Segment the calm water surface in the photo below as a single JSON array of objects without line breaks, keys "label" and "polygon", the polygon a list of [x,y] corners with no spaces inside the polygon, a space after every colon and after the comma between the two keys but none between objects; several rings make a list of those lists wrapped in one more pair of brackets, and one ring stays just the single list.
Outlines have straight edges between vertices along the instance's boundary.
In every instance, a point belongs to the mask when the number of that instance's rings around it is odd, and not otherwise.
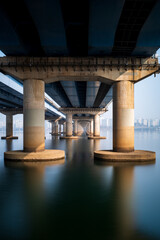
[{"label": "calm water surface", "polygon": [[4,163],[3,152],[9,150],[23,149],[23,145],[22,141],[23,137],[21,133],[17,133],[19,136],[19,140],[0,140],[0,239],[16,239],[20,240],[27,239],[72,239],[110,239],[160,239],[160,131],[147,131],[135,130],[135,148],[156,151],[156,163],[147,165],[118,165],[112,166],[101,164],[94,162],[93,155],[94,150],[112,148],[112,136],[111,131],[102,128],[102,134],[107,136],[107,140],[89,140],[84,137],[77,140],[61,140],[46,133],[46,148],[62,149],[66,151],[66,156],[65,163],[57,164],[34,164],[22,166],[18,164]]}]

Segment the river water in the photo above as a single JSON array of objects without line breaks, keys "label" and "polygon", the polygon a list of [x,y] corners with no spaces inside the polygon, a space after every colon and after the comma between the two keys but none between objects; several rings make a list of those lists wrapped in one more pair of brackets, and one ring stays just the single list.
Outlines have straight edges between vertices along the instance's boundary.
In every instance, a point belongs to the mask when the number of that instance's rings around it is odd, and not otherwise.
[{"label": "river water", "polygon": [[112,132],[104,128],[101,134],[107,136],[107,140],[89,140],[84,136],[76,140],[61,140],[46,133],[46,148],[62,149],[66,151],[66,155],[65,162],[55,163],[57,164],[50,163],[23,165],[15,163],[4,162],[3,153],[8,150],[15,150],[23,148],[23,138],[22,133],[17,133],[20,139],[16,140],[0,140],[0,239],[16,239],[20,240],[45,239],[67,240],[92,239],[118,239],[122,240],[135,239],[160,239],[160,131],[135,130],[135,148],[139,149],[156,151],[156,164],[141,165],[117,164],[113,166],[100,163],[94,161],[93,154],[94,150],[112,148]]}]

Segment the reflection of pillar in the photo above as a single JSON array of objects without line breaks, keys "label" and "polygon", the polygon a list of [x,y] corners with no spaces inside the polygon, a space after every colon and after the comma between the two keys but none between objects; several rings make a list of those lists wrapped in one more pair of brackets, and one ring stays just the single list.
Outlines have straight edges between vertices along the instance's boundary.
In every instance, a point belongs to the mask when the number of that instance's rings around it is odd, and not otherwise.
[{"label": "reflection of pillar", "polygon": [[100,117],[97,113],[94,117],[94,136],[99,137],[100,135]]},{"label": "reflection of pillar", "polygon": [[93,133],[93,120],[91,120],[90,123],[90,134],[92,137]]},{"label": "reflection of pillar", "polygon": [[72,160],[73,152],[72,143],[72,139],[67,139],[66,144],[66,149],[67,147],[66,152],[66,159],[67,161],[71,161]]},{"label": "reflection of pillar", "polygon": [[120,167],[114,167],[113,170],[113,189],[115,189],[114,203],[115,209],[114,207],[114,212],[117,214],[113,217],[117,220],[117,226],[116,230],[117,238],[114,239],[122,239],[126,240],[131,239],[136,239],[137,233],[135,235],[134,228],[134,222],[132,208],[131,204],[132,192],[134,176],[134,168],[131,166],[127,166],[123,167],[119,166]]},{"label": "reflection of pillar", "polygon": [[78,131],[78,120],[74,120],[74,134],[77,135]]},{"label": "reflection of pillar", "polygon": [[134,151],[134,83],[133,83],[129,81],[122,81],[114,83],[113,94],[113,150],[119,152],[129,152]]},{"label": "reflection of pillar", "polygon": [[69,112],[66,116],[66,136],[72,136],[72,114],[70,113]]},{"label": "reflection of pillar", "polygon": [[44,105],[44,82],[41,80],[34,80],[30,79],[32,80],[25,80],[24,83],[23,107],[24,119],[24,151],[29,152],[39,151],[43,151],[45,147],[44,134],[45,130],[44,129],[44,122],[45,118]]}]

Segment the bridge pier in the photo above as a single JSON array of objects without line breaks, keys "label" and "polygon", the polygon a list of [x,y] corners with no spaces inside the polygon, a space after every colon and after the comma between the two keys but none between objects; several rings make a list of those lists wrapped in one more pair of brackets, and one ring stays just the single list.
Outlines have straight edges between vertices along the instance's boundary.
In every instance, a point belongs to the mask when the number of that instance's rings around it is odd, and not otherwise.
[{"label": "bridge pier", "polygon": [[10,139],[18,139],[18,137],[17,136],[13,136],[13,114],[11,113],[6,113],[6,136],[2,136],[1,139],[7,139],[5,140]]},{"label": "bridge pier", "polygon": [[118,81],[113,84],[113,151],[94,151],[95,160],[96,158],[110,162],[116,161],[129,162],[133,161],[134,162],[155,161],[155,154],[154,152],[139,150],[134,150],[134,82],[125,80],[123,81]]},{"label": "bridge pier", "polygon": [[98,113],[94,115],[94,123],[93,132],[93,136],[90,136],[87,138],[92,139],[106,139],[106,137],[101,137],[100,134],[100,116]]},{"label": "bridge pier", "polygon": [[67,113],[66,116],[66,136],[61,137],[61,139],[76,139],[79,137],[77,136],[73,136],[72,133],[72,113]]},{"label": "bridge pier", "polygon": [[118,152],[130,152],[134,151],[134,83],[130,81],[120,81],[115,83],[114,82],[113,91],[113,151]]},{"label": "bridge pier", "polygon": [[45,121],[44,94],[44,81],[41,80],[37,80],[29,79],[24,81],[24,98],[23,102],[24,124],[24,151],[15,151],[5,152],[4,154],[4,158],[10,160],[35,161],[52,160],[56,160],[64,158],[65,154],[64,151],[58,150],[45,150]]},{"label": "bridge pier", "polygon": [[52,121],[52,133],[51,134],[55,136],[58,136],[59,135],[58,130],[58,121],[54,121],[53,123]]},{"label": "bridge pier", "polygon": [[61,124],[59,124],[59,133],[61,136]]},{"label": "bridge pier", "polygon": [[93,136],[93,120],[91,120],[90,123],[90,136]]},{"label": "bridge pier", "polygon": [[67,133],[66,132],[66,122],[64,122],[63,125],[63,134]]},{"label": "bridge pier", "polygon": [[76,118],[74,121],[74,135],[77,136],[78,132],[78,120]]}]

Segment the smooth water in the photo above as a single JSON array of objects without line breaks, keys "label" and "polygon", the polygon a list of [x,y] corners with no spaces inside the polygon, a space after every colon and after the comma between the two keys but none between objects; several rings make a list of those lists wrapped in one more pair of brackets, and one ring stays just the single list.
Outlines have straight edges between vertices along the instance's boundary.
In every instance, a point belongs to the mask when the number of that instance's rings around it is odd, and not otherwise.
[{"label": "smooth water", "polygon": [[23,145],[22,141],[23,137],[19,132],[19,140],[0,140],[0,239],[16,239],[20,240],[27,239],[59,239],[75,239],[110,239],[160,239],[160,131],[149,131],[135,130],[135,148],[140,149],[156,151],[156,163],[145,165],[131,165],[127,164],[111,165],[106,165],[94,162],[93,153],[96,149],[112,149],[112,132],[104,128],[101,134],[107,136],[107,140],[88,140],[85,136],[77,140],[60,140],[47,134],[46,137],[46,148],[64,149],[66,153],[65,163],[56,164],[52,163],[31,164],[22,166],[17,163],[4,162],[3,155],[4,151],[22,149]]}]

